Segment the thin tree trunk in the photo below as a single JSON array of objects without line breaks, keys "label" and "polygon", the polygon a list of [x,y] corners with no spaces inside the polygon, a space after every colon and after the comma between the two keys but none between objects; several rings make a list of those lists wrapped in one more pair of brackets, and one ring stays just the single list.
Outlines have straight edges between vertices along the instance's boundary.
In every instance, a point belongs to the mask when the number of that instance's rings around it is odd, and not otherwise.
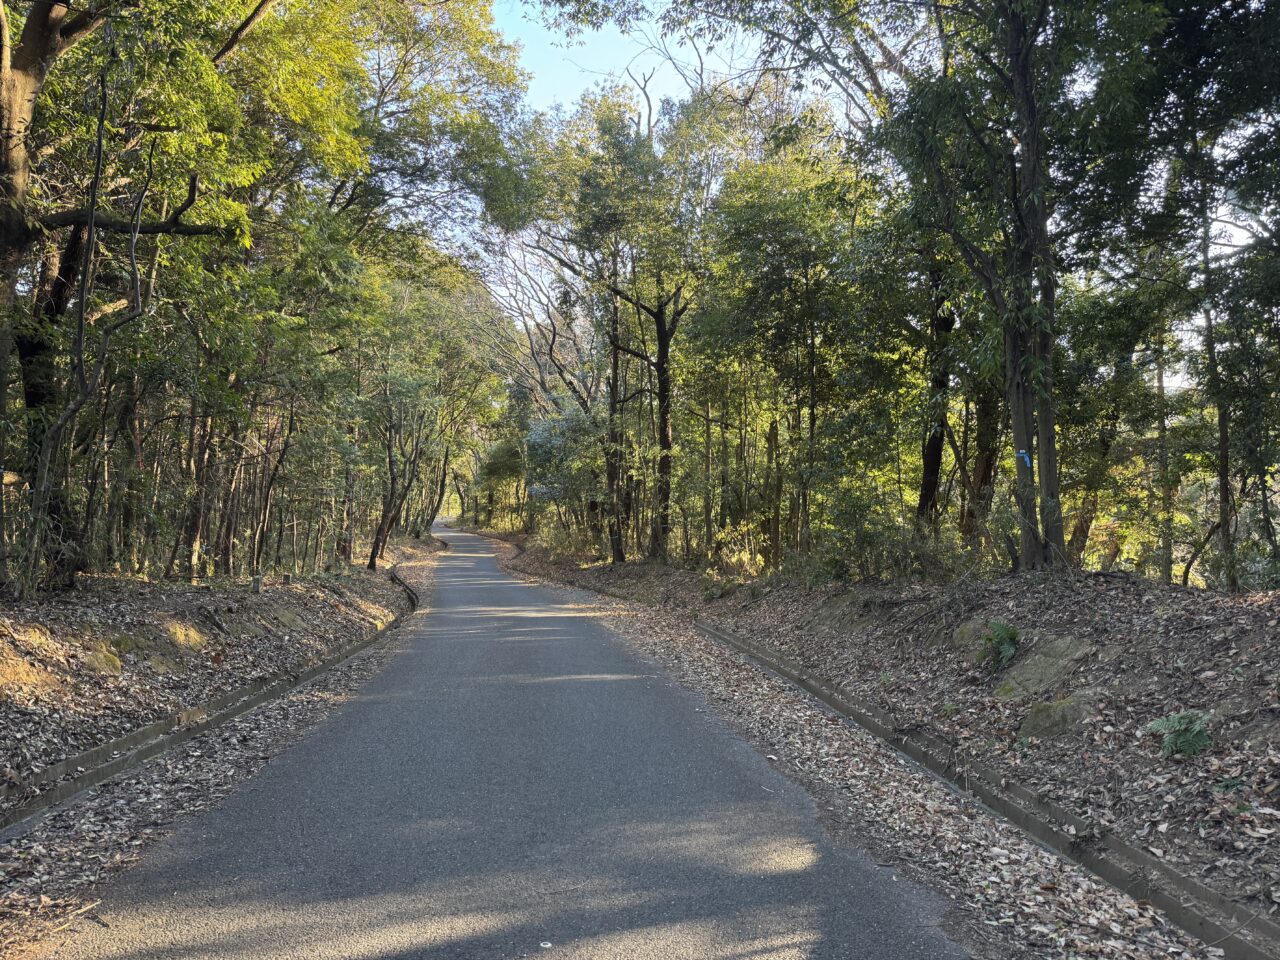
[{"label": "thin tree trunk", "polygon": [[1231,454],[1230,443],[1230,405],[1225,389],[1219,361],[1216,331],[1216,314],[1214,306],[1215,284],[1211,254],[1211,216],[1209,195],[1210,189],[1201,170],[1202,181],[1199,196],[1200,236],[1200,265],[1202,276],[1204,307],[1204,342],[1209,391],[1215,406],[1217,427],[1216,468],[1218,484],[1218,530],[1223,560],[1224,579],[1228,590],[1235,592],[1240,589],[1232,524]]},{"label": "thin tree trunk", "polygon": [[1174,486],[1171,473],[1168,431],[1168,405],[1165,380],[1165,364],[1166,334],[1162,324],[1162,328],[1158,335],[1156,350],[1157,393],[1158,407],[1158,427],[1157,431],[1160,507],[1159,521],[1160,539],[1160,569],[1162,583],[1171,584],[1173,580],[1173,508]]},{"label": "thin tree trunk", "polygon": [[673,330],[662,309],[654,325],[657,332],[654,369],[657,398],[657,431],[658,455],[654,514],[649,555],[664,562],[668,559],[668,547],[671,524],[671,494],[672,460],[674,441],[672,422],[671,342]]},{"label": "thin tree trunk", "polygon": [[936,515],[948,419],[949,392],[951,375],[948,341],[955,324],[954,314],[947,308],[939,269],[935,264],[931,269],[932,309],[930,319],[930,338],[926,361],[929,378],[929,393],[926,402],[929,413],[922,449],[922,473],[916,512],[918,520],[925,525],[931,525]]},{"label": "thin tree trunk", "polygon": [[[610,325],[610,371],[608,379],[608,423],[606,437],[605,461],[607,494],[609,501],[608,533],[610,560],[613,565],[626,562],[625,539],[626,519],[623,512],[622,475],[623,437],[621,401],[621,351],[618,346],[620,335],[620,305],[616,295],[611,298]],[[614,273],[616,277],[617,270],[615,258]]]}]

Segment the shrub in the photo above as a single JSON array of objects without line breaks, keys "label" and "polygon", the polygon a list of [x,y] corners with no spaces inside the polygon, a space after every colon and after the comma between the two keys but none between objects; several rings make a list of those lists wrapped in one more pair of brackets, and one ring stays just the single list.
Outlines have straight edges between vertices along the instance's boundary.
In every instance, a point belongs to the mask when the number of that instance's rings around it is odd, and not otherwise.
[{"label": "shrub", "polygon": [[592,558],[600,554],[600,545],[589,531],[575,527],[568,528],[561,524],[552,522],[542,527],[533,539],[534,545],[542,548],[555,559],[568,559],[578,561],[588,558]]},{"label": "shrub", "polygon": [[1008,664],[1017,653],[1019,636],[1017,629],[1004,622],[994,620],[989,623],[989,630],[983,640],[983,648],[980,660],[989,666],[993,672],[1000,670]]},{"label": "shrub", "polygon": [[764,560],[757,547],[757,537],[751,523],[744,521],[736,526],[723,528],[715,535],[719,546],[717,566],[720,572],[730,578],[745,579],[760,576],[764,567]]},{"label": "shrub", "polygon": [[1153,721],[1147,727],[1148,732],[1163,735],[1161,752],[1164,757],[1171,757],[1178,754],[1190,757],[1201,753],[1208,749],[1211,744],[1211,737],[1208,730],[1209,713],[1197,710],[1184,710]]}]

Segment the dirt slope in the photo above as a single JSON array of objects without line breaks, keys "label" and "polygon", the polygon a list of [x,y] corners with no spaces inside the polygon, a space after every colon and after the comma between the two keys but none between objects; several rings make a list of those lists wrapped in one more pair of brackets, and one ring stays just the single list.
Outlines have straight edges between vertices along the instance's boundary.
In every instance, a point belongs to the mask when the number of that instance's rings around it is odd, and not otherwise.
[{"label": "dirt slope", "polygon": [[[1007,771],[1095,824],[1106,825],[1209,885],[1274,919],[1280,908],[1280,593],[1232,597],[1101,576],[1021,577],[947,587],[901,586],[822,587],[760,582],[729,586],[650,564],[580,566],[533,550],[516,561],[517,567],[649,602],[663,603],[767,644],[822,677],[895,714],[902,723],[924,725],[976,759]],[[1198,756],[1162,756],[1162,737],[1148,729],[1150,722],[1188,709],[1205,712],[1212,741]],[[1017,630],[1016,650],[1006,666],[980,663],[992,620]]]},{"label": "dirt slope", "polygon": [[[88,578],[81,589],[29,604],[5,603],[0,609],[0,776],[10,785],[33,783],[43,768],[180,710],[279,671],[306,668],[338,647],[386,625],[409,606],[408,595],[385,574],[360,571],[347,576],[306,577],[286,586],[279,579],[268,581],[258,595],[243,581],[204,586],[147,583],[117,578]],[[0,810],[24,800],[21,792],[0,799]]]}]

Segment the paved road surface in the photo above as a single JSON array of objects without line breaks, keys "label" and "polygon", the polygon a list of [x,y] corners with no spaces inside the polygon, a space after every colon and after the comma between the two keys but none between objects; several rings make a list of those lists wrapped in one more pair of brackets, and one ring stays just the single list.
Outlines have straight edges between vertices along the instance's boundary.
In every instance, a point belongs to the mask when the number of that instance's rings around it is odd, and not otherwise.
[{"label": "paved road surface", "polygon": [[453,548],[441,557],[432,612],[411,621],[392,662],[351,702],[217,808],[186,821],[108,891],[101,912],[110,929],[91,925],[55,955],[70,958],[522,958],[602,960],[780,960],[786,958],[905,960],[964,957],[937,928],[942,904],[856,853],[828,841],[805,794],[646,662],[572,604],[571,595],[519,582],[500,572],[488,541],[444,531]]}]

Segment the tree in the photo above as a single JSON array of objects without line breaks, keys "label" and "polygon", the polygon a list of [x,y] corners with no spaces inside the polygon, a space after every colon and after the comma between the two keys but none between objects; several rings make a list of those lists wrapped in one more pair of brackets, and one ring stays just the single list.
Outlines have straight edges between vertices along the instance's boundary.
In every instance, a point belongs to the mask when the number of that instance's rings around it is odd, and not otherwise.
[{"label": "tree", "polygon": [[[1276,31],[1269,5],[1122,0],[922,3],[671,2],[653,10],[667,34],[705,45],[749,33],[756,61],[733,78],[710,76],[704,62],[685,72],[693,89],[686,102],[649,106],[644,92],[601,94],[568,118],[534,120],[524,175],[501,224],[533,263],[524,280],[543,291],[533,312],[516,310],[529,347],[519,369],[538,417],[562,418],[567,403],[599,417],[613,560],[628,528],[674,562],[707,563],[732,576],[796,562],[869,577],[932,576],[1008,560],[1024,571],[1075,565],[1225,585],[1266,582],[1277,555],[1270,371],[1273,365],[1275,68],[1259,40]],[[553,4],[563,19],[592,25],[610,13],[598,4]],[[582,520],[594,541],[600,526],[589,507]]]},{"label": "tree", "polygon": [[[13,587],[67,583],[79,568],[104,564],[198,576],[278,565],[288,530],[315,565],[328,535],[347,556],[353,536],[367,528],[368,489],[360,476],[369,424],[342,415],[372,387],[373,360],[358,356],[361,337],[397,317],[368,283],[385,276],[419,293],[447,280],[460,299],[447,313],[455,318],[477,308],[477,299],[430,238],[503,172],[505,112],[518,86],[511,50],[496,36],[484,4],[399,3],[380,11],[346,0],[314,0],[287,5],[258,0],[235,4],[99,2],[79,11],[58,3],[5,4],[0,129],[8,131],[0,178],[7,201],[0,236],[8,286],[0,360],[18,353],[21,419],[2,439],[9,463],[14,447],[26,449],[0,521]],[[434,398],[412,414],[423,422],[425,443],[449,443],[477,413],[473,378],[433,380]],[[442,476],[443,450],[422,451],[418,470]],[[418,315],[409,326],[449,340]],[[95,92],[88,110],[78,90]]]}]

